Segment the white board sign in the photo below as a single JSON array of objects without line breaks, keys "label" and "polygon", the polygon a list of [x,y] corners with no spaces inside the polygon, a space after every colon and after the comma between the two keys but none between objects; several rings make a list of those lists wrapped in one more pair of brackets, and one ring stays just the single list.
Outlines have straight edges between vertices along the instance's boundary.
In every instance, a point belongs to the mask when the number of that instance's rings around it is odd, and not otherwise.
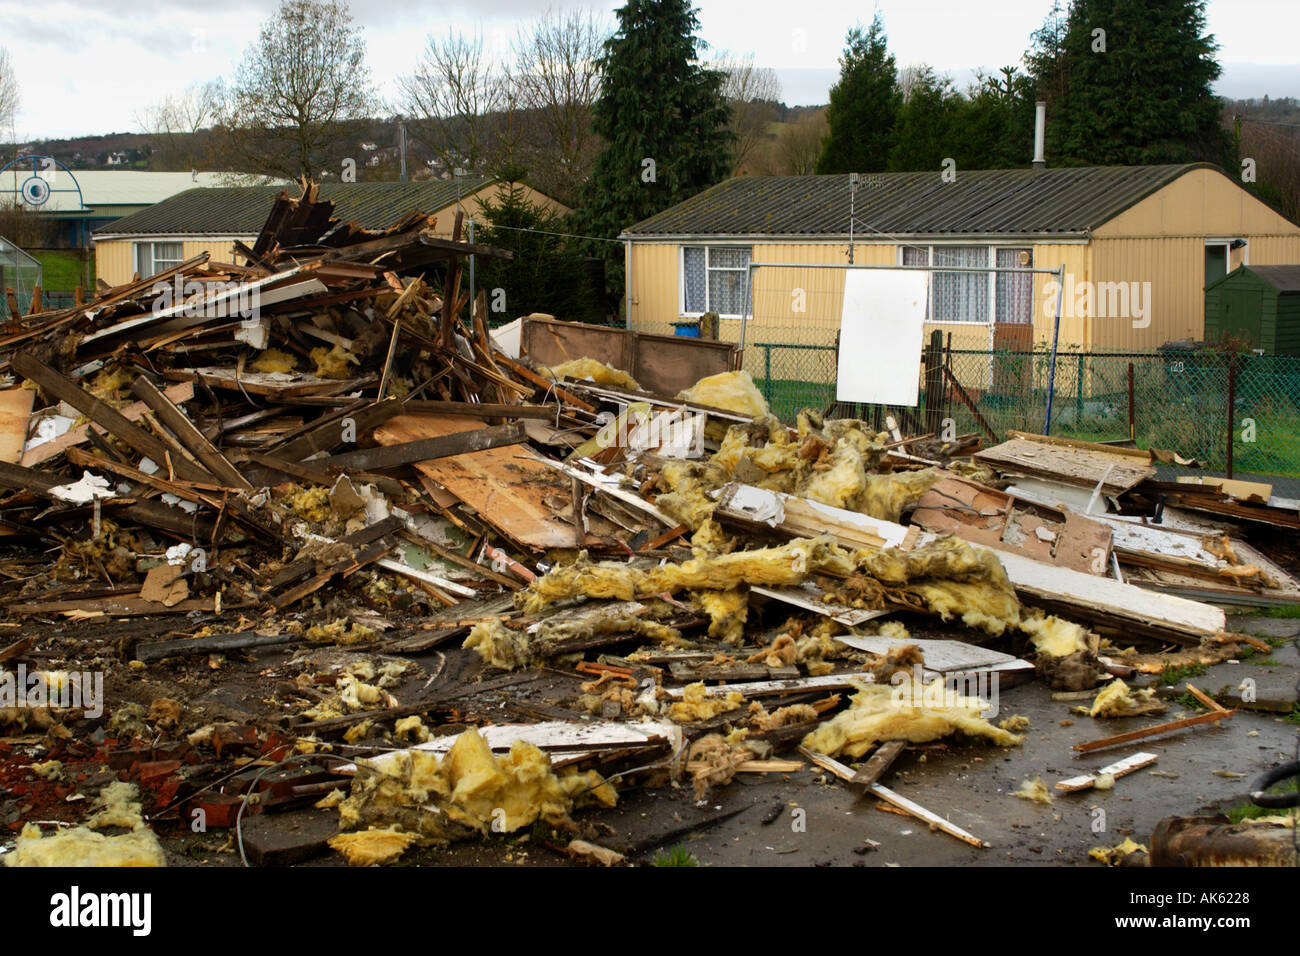
[{"label": "white board sign", "polygon": [[918,404],[920,365],[926,307],[927,272],[920,270],[874,270],[848,270],[846,274],[838,361],[836,397],[838,401],[913,406]]}]

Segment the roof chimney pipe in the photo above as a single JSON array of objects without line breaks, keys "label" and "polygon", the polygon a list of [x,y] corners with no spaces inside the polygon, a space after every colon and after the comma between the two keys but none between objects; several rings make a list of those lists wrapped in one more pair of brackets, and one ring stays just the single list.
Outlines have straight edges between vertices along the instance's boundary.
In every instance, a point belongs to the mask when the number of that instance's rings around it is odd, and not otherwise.
[{"label": "roof chimney pipe", "polygon": [[1032,169],[1037,170],[1042,170],[1046,168],[1044,152],[1045,130],[1046,102],[1039,99],[1035,104],[1034,156],[1032,162]]}]

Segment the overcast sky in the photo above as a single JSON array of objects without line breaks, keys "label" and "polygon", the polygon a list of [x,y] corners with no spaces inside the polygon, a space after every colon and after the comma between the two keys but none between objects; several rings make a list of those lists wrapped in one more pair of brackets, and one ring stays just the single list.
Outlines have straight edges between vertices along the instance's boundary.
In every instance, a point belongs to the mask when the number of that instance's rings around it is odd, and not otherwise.
[{"label": "overcast sky", "polygon": [[[41,0],[0,0],[0,43],[8,47],[23,94],[17,129],[19,140],[139,130],[136,118],[152,103],[197,81],[231,76],[244,49],[256,38],[259,25],[276,7],[276,0]],[[777,70],[788,105],[824,103],[838,73],[836,62],[848,28],[859,19],[869,22],[873,7],[865,0],[704,0],[698,3],[702,38],[715,48],[754,55],[757,63]],[[891,49],[900,67],[925,61],[964,86],[976,69],[1018,64],[1031,32],[1040,27],[1052,0],[879,0]],[[373,78],[382,94],[393,97],[396,77],[411,71],[429,33],[481,30],[491,47],[504,55],[518,27],[543,11],[545,4],[523,0],[351,0],[355,20],[363,26]],[[1300,24],[1300,5],[1294,0],[1210,0],[1207,26],[1220,45],[1219,60],[1225,71],[1217,91],[1228,97],[1300,96],[1300,60],[1295,53]],[[590,9],[612,20],[619,3],[570,0],[556,7]]]}]

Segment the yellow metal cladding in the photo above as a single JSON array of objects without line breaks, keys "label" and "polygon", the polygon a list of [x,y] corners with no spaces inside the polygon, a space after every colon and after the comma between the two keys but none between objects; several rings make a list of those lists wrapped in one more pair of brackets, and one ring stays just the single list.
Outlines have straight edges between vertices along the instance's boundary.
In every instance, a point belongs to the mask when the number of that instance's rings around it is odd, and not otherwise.
[{"label": "yellow metal cladding", "polygon": [[[131,282],[136,269],[135,244],[142,241],[157,242],[177,241],[173,238],[156,238],[100,240],[95,242],[96,275],[112,287]],[[182,259],[189,259],[203,252],[208,252],[213,262],[233,262],[235,253],[232,240],[183,240],[182,245]]]}]

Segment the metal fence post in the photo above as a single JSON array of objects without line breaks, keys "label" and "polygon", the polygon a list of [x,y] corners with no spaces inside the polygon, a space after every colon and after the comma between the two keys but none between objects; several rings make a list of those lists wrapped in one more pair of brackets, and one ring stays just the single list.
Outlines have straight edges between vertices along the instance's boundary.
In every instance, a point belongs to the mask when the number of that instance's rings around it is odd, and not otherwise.
[{"label": "metal fence post", "polygon": [[1059,339],[1059,326],[1061,314],[1065,275],[1065,265],[1063,262],[1057,273],[1058,293],[1054,321],[1045,420],[1043,434],[1050,435],[1057,355]]}]

